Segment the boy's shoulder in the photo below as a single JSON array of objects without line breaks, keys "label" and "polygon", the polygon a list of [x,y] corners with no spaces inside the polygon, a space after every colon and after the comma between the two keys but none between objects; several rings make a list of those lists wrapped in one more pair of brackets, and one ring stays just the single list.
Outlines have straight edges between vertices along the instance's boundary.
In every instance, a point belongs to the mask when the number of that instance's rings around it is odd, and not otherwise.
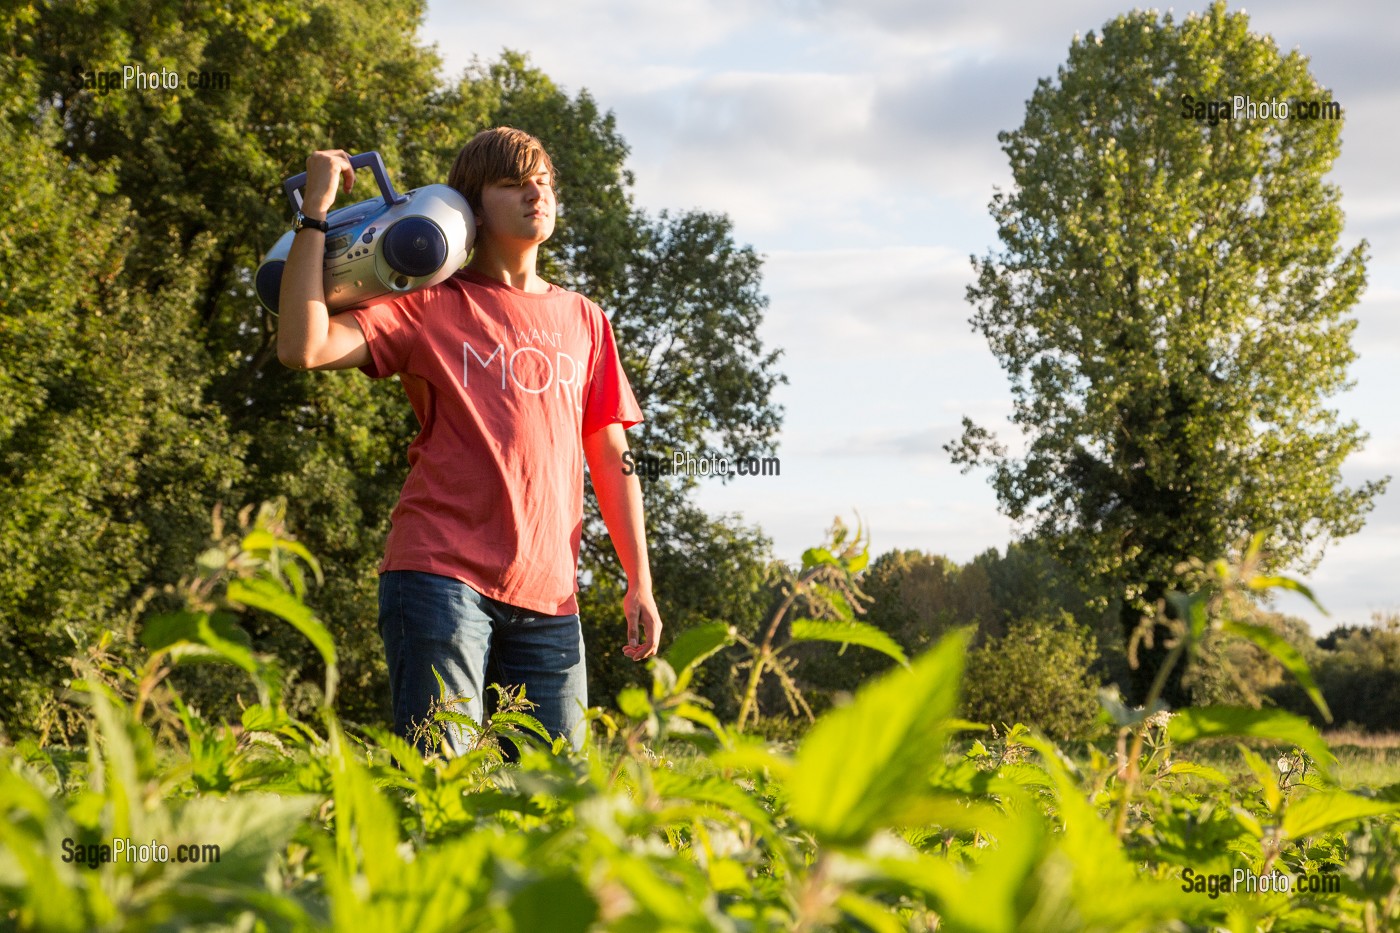
[{"label": "boy's shoulder", "polygon": [[456,287],[470,300],[484,304],[533,305],[531,304],[562,306],[576,309],[588,318],[607,320],[606,314],[598,304],[583,294],[549,282],[545,292],[526,292],[470,270],[462,268],[440,286]]}]

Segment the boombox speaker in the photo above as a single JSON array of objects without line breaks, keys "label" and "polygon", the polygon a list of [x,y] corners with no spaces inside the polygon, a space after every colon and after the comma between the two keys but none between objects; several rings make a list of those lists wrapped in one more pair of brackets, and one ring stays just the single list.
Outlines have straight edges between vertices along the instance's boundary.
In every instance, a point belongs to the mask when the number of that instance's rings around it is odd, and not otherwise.
[{"label": "boombox speaker", "polygon": [[[350,164],[355,169],[370,167],[382,195],[335,210],[328,215],[324,262],[324,293],[329,311],[335,312],[443,282],[464,265],[474,239],[475,221],[465,198],[456,189],[436,183],[403,193],[395,192],[378,151],[351,156]],[[295,233],[289,231],[280,238],[264,258],[256,273],[255,290],[261,304],[276,314],[283,270]],[[305,172],[284,181],[284,190],[295,211],[301,209]]]}]

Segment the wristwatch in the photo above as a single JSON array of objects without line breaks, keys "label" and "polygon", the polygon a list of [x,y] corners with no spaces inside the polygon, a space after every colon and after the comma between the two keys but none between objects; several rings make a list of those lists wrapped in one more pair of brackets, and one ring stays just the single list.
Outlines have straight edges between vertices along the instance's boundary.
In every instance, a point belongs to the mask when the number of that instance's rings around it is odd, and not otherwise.
[{"label": "wristwatch", "polygon": [[324,233],[328,232],[328,222],[323,219],[319,220],[307,216],[302,211],[298,210],[295,215],[292,229],[294,233],[308,228],[318,230]]}]

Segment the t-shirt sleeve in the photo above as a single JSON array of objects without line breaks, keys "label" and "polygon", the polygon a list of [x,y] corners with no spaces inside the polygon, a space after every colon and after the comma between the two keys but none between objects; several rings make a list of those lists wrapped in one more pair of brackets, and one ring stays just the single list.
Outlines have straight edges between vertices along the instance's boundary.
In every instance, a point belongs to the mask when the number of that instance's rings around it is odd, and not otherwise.
[{"label": "t-shirt sleeve", "polygon": [[372,361],[360,370],[372,378],[385,378],[407,370],[412,352],[421,332],[421,291],[379,302],[346,312],[354,317],[365,336]]},{"label": "t-shirt sleeve", "polygon": [[599,307],[590,306],[595,322],[595,343],[592,367],[583,405],[582,433],[585,437],[614,423],[620,423],[625,429],[641,422],[643,416],[622,366],[610,323]]}]

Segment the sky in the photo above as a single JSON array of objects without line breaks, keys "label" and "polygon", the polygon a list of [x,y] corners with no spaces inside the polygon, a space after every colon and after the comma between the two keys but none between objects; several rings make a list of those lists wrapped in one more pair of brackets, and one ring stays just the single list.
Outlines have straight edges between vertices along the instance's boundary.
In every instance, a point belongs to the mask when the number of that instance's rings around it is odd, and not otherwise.
[{"label": "sky", "polygon": [[[783,352],[781,476],[703,483],[698,501],[712,513],[734,513],[772,538],[776,555],[792,562],[819,540],[834,516],[860,517],[871,532],[872,554],[911,547],[963,562],[992,547],[1002,551],[1018,530],[1000,513],[985,468],[962,474],[941,448],[960,433],[963,415],[1011,440],[1008,379],[969,320],[970,255],[985,255],[998,243],[986,204],[1011,175],[995,135],[1019,126],[1037,79],[1054,75],[1075,35],[1097,30],[1130,6],[1115,2],[1000,3],[911,0],[594,0],[517,0],[509,4],[461,4],[429,0],[423,37],[437,46],[448,78],[507,49],[521,52],[572,96],[585,88],[615,119],[629,145],[636,203],[648,212],[702,210],[728,214],[737,240],[762,254],[769,306],[760,337]],[[1292,0],[1247,7],[1253,29],[1309,56],[1313,74],[1346,110],[1342,152],[1330,177],[1343,191],[1343,247],[1369,241],[1368,288],[1356,309],[1354,387],[1329,403],[1371,435],[1342,471],[1347,487],[1400,472],[1400,182],[1393,168],[1400,81],[1392,40],[1400,33],[1400,6],[1365,1],[1318,6]],[[1379,499],[1362,532],[1333,544],[1306,581],[1331,615],[1324,617],[1299,596],[1283,593],[1275,608],[1305,619],[1319,635],[1337,624],[1365,624],[1375,612],[1400,612],[1400,493],[1400,486]],[[1172,8],[1178,20],[1204,4]]]}]

